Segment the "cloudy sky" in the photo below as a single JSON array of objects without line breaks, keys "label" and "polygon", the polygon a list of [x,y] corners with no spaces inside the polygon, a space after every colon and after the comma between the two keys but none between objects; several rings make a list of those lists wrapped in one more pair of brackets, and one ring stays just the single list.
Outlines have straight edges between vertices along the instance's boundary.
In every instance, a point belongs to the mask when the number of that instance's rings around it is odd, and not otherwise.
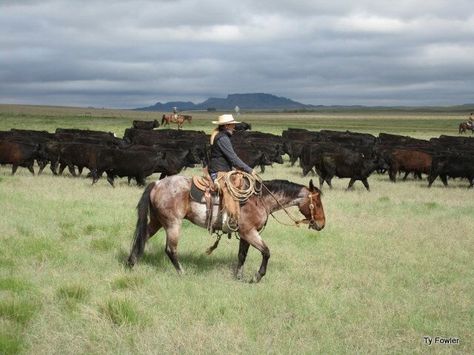
[{"label": "cloudy sky", "polygon": [[308,104],[417,105],[444,105],[474,103],[474,6],[471,0],[331,0],[231,0],[144,0],[140,1],[50,0],[0,0],[0,103],[43,104],[127,108],[139,107],[172,100],[201,102],[210,97],[224,97],[232,93],[267,93],[285,97]]}]

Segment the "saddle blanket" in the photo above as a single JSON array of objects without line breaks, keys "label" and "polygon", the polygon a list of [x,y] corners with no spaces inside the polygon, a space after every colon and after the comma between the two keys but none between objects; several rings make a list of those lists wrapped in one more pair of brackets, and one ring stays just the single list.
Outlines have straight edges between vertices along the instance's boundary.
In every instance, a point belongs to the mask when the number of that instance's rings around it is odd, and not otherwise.
[{"label": "saddle blanket", "polygon": [[[206,193],[206,189],[203,190],[203,186],[205,186],[199,176],[194,176],[196,177],[193,177],[191,186],[190,195],[193,201],[204,204],[206,204],[205,193]],[[213,205],[219,205],[219,197],[217,191],[208,190],[210,191]],[[199,178],[199,182],[196,183],[196,179],[194,178]],[[204,179],[206,178],[201,178]]]}]

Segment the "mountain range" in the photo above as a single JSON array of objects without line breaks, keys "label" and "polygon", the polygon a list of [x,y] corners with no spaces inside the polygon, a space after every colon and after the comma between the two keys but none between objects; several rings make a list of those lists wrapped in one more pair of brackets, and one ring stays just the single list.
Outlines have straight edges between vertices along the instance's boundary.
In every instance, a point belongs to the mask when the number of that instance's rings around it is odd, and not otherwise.
[{"label": "mountain range", "polygon": [[231,94],[224,98],[210,98],[200,103],[195,104],[195,103],[187,101],[176,101],[164,103],[158,102],[155,105],[136,109],[142,111],[172,111],[173,107],[177,107],[178,111],[203,110],[233,110],[237,105],[240,109],[249,110],[298,110],[313,109],[317,106],[303,104],[284,97],[279,97],[274,95],[262,93],[246,93],[244,94]]},{"label": "mountain range", "polygon": [[329,106],[321,105],[311,105],[305,104],[286,98],[264,93],[245,93],[241,94],[230,94],[225,98],[210,98],[200,103],[195,103],[188,101],[175,101],[163,103],[159,102],[151,106],[134,109],[141,111],[148,111],[171,112],[175,106],[180,111],[190,111],[194,110],[205,111],[227,111],[234,110],[236,106],[243,110],[293,111],[368,111],[385,111],[389,110],[408,111],[454,112],[474,112],[474,104],[470,104],[447,106],[374,106],[352,105],[333,105]]}]

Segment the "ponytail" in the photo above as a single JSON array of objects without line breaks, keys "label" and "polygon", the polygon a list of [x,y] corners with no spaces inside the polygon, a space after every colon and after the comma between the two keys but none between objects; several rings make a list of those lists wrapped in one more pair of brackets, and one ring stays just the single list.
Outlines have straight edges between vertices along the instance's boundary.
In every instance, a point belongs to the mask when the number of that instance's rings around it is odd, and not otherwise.
[{"label": "ponytail", "polygon": [[211,133],[210,138],[210,144],[213,145],[215,137],[216,137],[219,132],[219,127],[215,127]]}]

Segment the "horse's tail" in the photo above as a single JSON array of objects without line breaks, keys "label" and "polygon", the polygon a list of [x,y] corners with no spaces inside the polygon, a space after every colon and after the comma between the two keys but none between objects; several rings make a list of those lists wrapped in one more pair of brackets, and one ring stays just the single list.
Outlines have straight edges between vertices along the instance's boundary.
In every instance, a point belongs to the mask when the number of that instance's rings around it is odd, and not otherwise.
[{"label": "horse's tail", "polygon": [[161,125],[165,125],[164,124],[166,120],[166,116],[164,113],[162,117]]},{"label": "horse's tail", "polygon": [[150,195],[151,191],[155,186],[155,182],[151,182],[145,189],[138,203],[137,207],[137,211],[138,217],[134,234],[133,243],[130,254],[128,260],[128,266],[133,267],[133,266],[143,254],[146,241],[147,237],[147,231],[148,217],[150,206]]}]

